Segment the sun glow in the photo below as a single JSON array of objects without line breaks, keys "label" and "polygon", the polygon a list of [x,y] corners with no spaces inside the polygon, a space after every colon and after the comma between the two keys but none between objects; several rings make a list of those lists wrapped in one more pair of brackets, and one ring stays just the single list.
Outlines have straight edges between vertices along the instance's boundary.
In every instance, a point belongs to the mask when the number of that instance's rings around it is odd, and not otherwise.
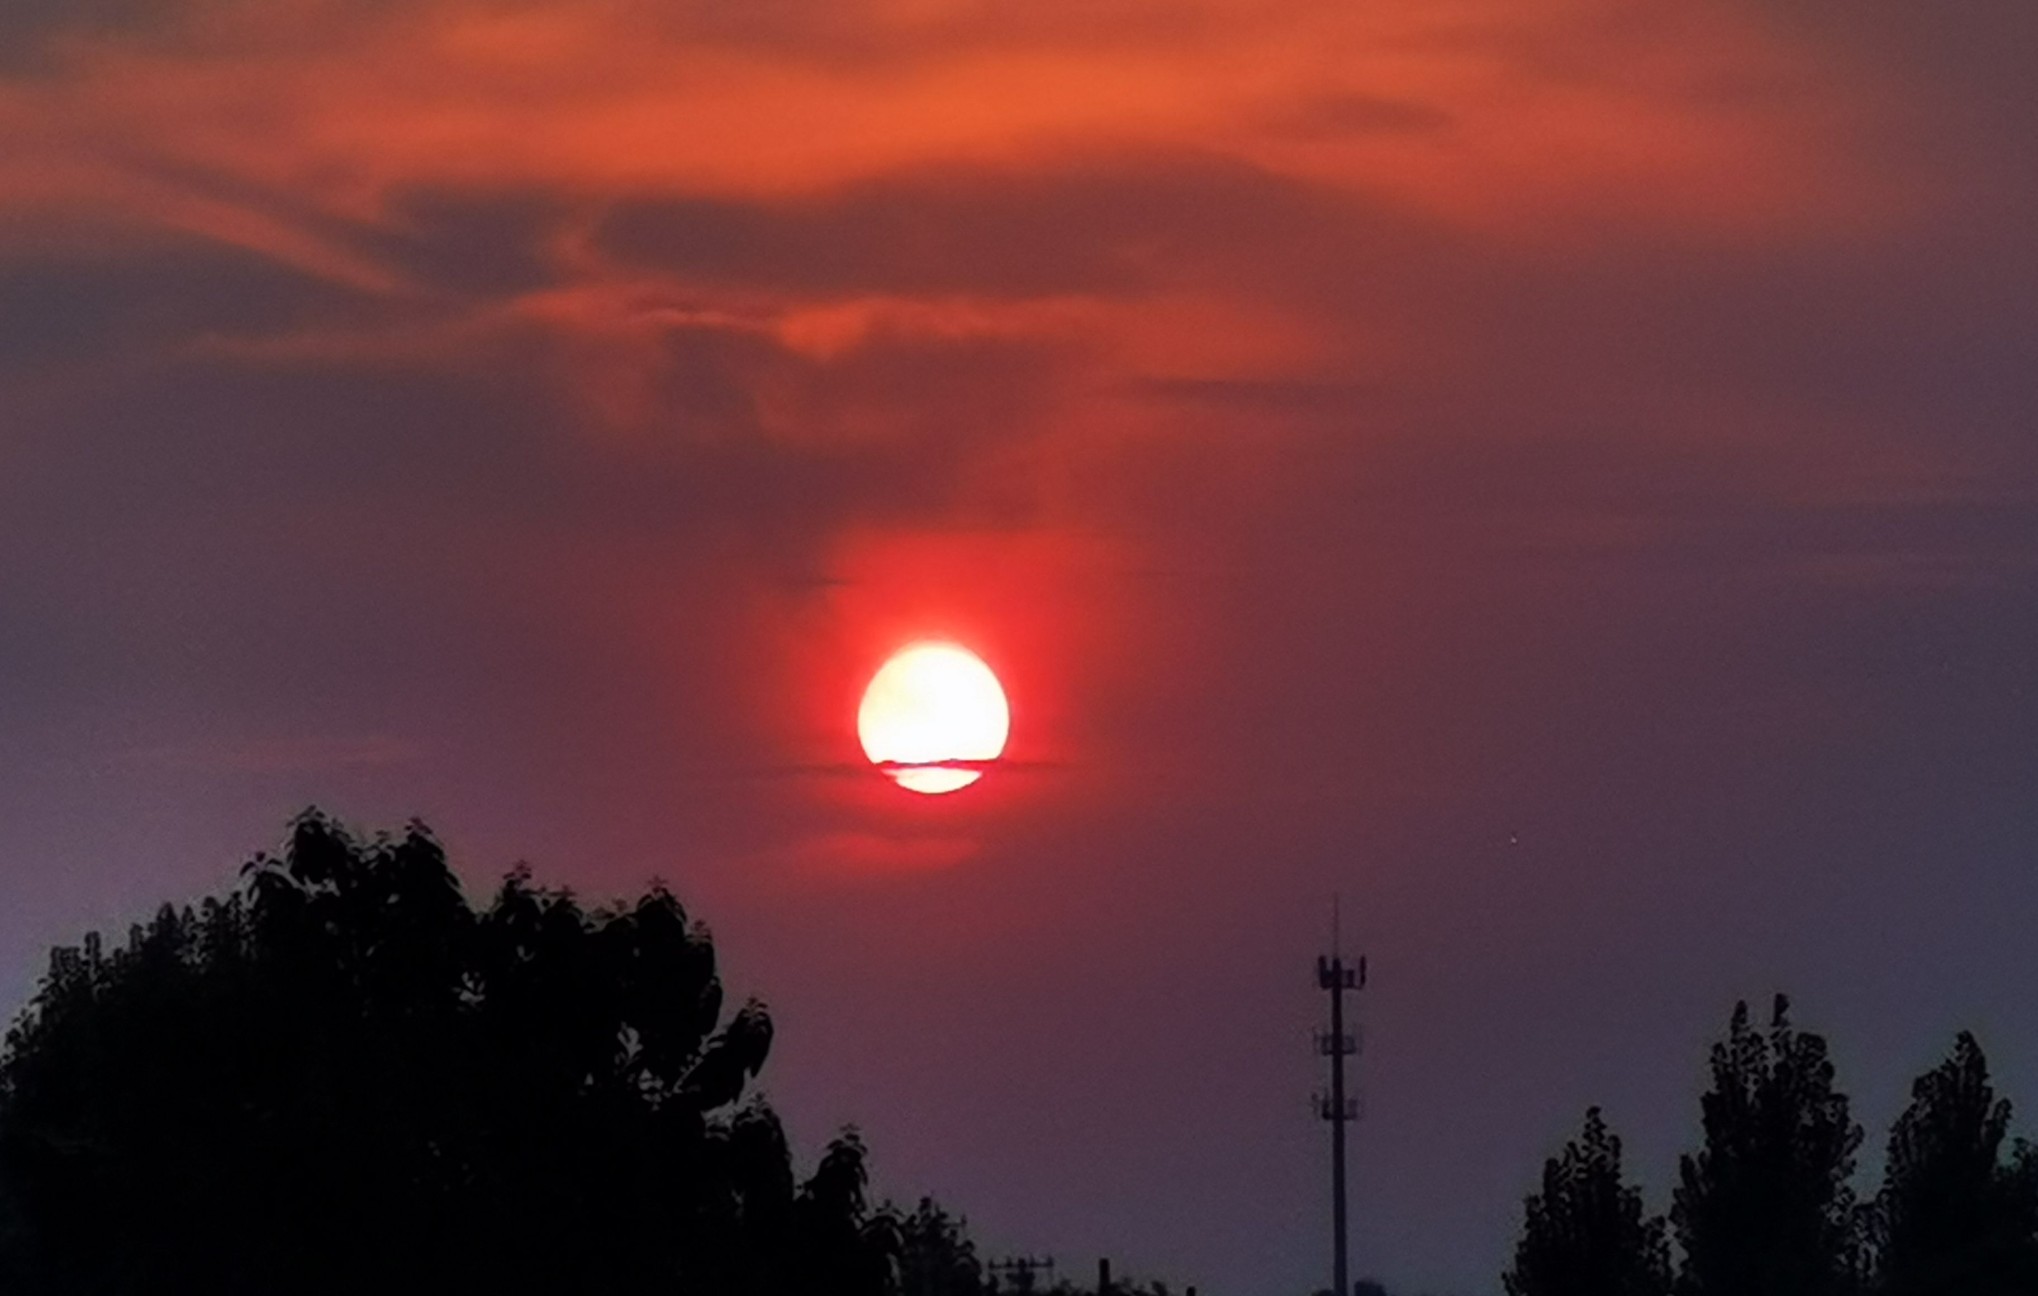
[{"label": "sun glow", "polygon": [[892,656],[875,675],[864,693],[857,719],[859,737],[866,756],[900,786],[917,793],[938,794],[956,791],[980,780],[983,765],[1001,756],[1009,733],[1009,710],[1004,691],[990,668],[971,651],[949,642],[926,642],[909,645]]}]

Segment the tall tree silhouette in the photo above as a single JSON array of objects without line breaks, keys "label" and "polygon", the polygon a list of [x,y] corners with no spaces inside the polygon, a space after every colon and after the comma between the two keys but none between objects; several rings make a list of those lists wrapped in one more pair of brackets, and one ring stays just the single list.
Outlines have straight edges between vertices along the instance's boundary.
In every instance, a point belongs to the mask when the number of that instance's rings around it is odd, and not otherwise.
[{"label": "tall tree silhouette", "polygon": [[1727,1038],[1711,1050],[1711,1089],[1702,1099],[1704,1147],[1682,1159],[1671,1219],[1685,1255],[1679,1286],[1686,1296],[1838,1296],[1854,1287],[1857,1263],[1854,1199],[1848,1183],[1862,1131],[1850,1118],[1848,1100],[1834,1088],[1834,1074],[1823,1038],[1790,1026],[1787,999],[1778,995],[1767,1031],[1753,1029],[1745,1002],[1734,1008]]},{"label": "tall tree silhouette", "polygon": [[771,1020],[755,1001],[727,1013],[710,939],[662,886],[624,907],[586,912],[569,894],[540,889],[519,869],[480,911],[466,901],[439,845],[423,827],[364,843],[313,811],[295,821],[284,853],[249,863],[241,889],[192,910],[167,908],[113,951],[94,938],[54,952],[46,980],[0,1056],[0,1183],[16,1226],[0,1234],[24,1291],[59,1293],[337,1293],[375,1290],[528,1293],[677,1290],[746,1296],[796,1289],[828,1296],[873,1296],[889,1286],[889,1242],[863,1201],[863,1146],[851,1136],[832,1144],[810,1181],[797,1184],[777,1118],[747,1090],[771,1046]]},{"label": "tall tree silhouette", "polygon": [[1949,1058],[1914,1082],[1911,1102],[1890,1133],[1884,1185],[1870,1213],[1879,1296],[1994,1296],[2038,1291],[2038,1158],[2021,1143],[2006,1162],[2004,1145],[2011,1114],[2011,1103],[1996,1096],[1983,1052],[1971,1033],[1961,1032]]},{"label": "tall tree silhouette", "polygon": [[1588,1109],[1581,1138],[1567,1143],[1561,1155],[1546,1161],[1540,1191],[1526,1198],[1524,1227],[1511,1268],[1502,1277],[1508,1296],[1665,1296],[1671,1283],[1664,1220],[1645,1215],[1640,1191],[1623,1180],[1620,1140],[1607,1127],[1598,1107]]}]

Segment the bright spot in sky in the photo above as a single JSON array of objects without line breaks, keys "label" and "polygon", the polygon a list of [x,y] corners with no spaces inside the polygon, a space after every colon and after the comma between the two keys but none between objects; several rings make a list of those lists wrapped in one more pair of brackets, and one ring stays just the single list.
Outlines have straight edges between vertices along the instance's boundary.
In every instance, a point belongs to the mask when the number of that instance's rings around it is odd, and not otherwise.
[{"label": "bright spot in sky", "polygon": [[991,669],[972,652],[949,642],[921,642],[902,648],[881,667],[866,689],[858,713],[858,734],[866,755],[901,786],[915,792],[934,794],[952,792],[976,782],[982,775],[976,764],[998,758],[1009,734],[1009,711],[1004,691]]}]

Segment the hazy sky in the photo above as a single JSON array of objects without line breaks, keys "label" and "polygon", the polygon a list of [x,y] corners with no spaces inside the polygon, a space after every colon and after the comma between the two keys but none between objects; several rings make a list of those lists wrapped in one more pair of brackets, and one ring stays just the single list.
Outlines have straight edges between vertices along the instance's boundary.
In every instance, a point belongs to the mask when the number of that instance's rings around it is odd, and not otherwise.
[{"label": "hazy sky", "polygon": [[[311,801],[369,828],[425,817],[481,889],[516,860],[599,898],[663,875],[721,940],[733,991],[766,997],[781,1027],[768,1085],[807,1156],[843,1121],[863,1126],[882,1187],[964,1210],[990,1250],[1043,1250],[1245,1296],[1292,1296],[1328,1281],[1313,972],[1334,889],[1373,968],[1355,1155],[1355,1268],[1409,1289],[1491,1292],[1541,1160],[1601,1102],[1661,1205],[1676,1151],[1694,1142],[1704,1051],[1737,996],[1792,990],[1803,1023],[1827,1031],[1876,1145],[1910,1078],[1973,1027],[2010,1093],[2038,1107],[2038,1017],[2028,945],[2038,914],[2038,10],[2024,0],[1731,0],[1691,6],[1535,0],[13,0],[0,18],[0,994],[20,1003],[50,943],[223,887]],[[973,644],[1010,685],[1017,766],[946,802],[916,800],[859,766],[851,724],[861,683],[897,642],[939,632]]]}]

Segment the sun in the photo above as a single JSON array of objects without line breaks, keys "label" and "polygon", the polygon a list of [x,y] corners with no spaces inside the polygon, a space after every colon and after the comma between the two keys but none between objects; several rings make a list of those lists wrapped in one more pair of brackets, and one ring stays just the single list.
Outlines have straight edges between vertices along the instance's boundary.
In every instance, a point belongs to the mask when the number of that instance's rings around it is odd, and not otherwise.
[{"label": "sun", "polygon": [[951,793],[979,781],[983,765],[1001,756],[1009,734],[1010,718],[1006,695],[995,674],[977,655],[955,643],[928,641],[905,646],[882,665],[865,690],[857,717],[858,735],[867,757],[902,787],[920,794]]}]

